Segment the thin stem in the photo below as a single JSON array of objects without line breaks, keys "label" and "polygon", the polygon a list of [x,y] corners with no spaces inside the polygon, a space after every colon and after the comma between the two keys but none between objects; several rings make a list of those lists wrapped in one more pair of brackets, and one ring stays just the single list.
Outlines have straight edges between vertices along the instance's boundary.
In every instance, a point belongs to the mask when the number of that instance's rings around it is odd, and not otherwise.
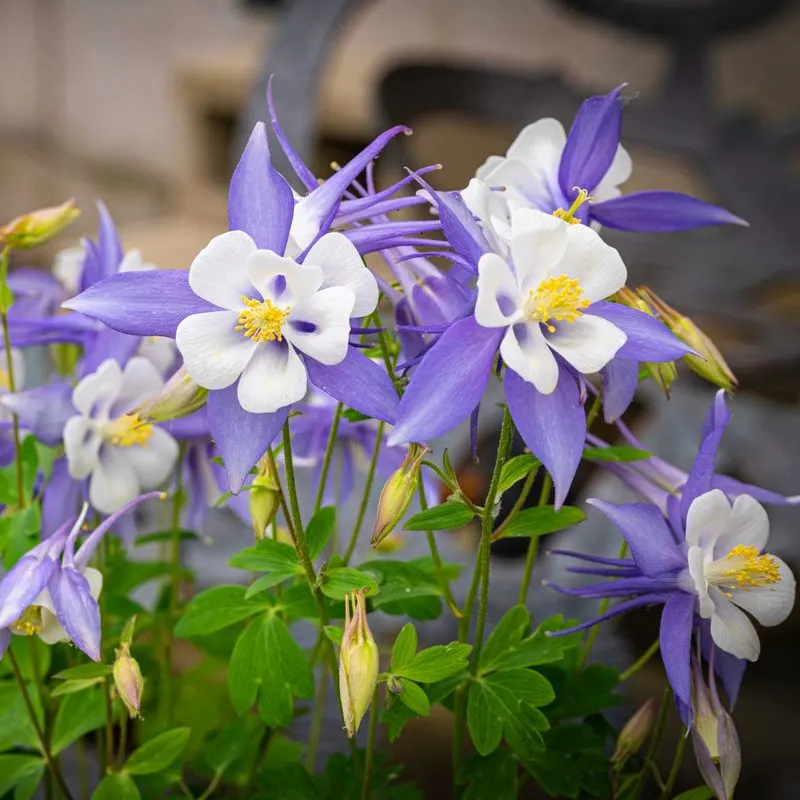
[{"label": "thin stem", "polygon": [[[320,676],[320,681],[315,698],[313,715],[309,737],[309,741],[306,762],[306,768],[311,774],[315,774],[317,755],[323,722],[324,710],[327,694],[328,685],[326,665],[324,661]],[[324,637],[325,633],[321,631],[319,637]]]},{"label": "thin stem", "polygon": [[165,633],[164,656],[164,702],[163,711],[168,725],[172,716],[173,701],[172,692],[173,688],[172,661],[173,627],[178,613],[180,594],[181,568],[181,559],[180,516],[182,501],[182,487],[183,447],[181,445],[175,471],[175,490],[173,499],[171,525],[172,534],[171,541],[171,583],[167,624]]},{"label": "thin stem", "polygon": [[321,507],[323,499],[329,471],[343,408],[343,404],[338,402],[335,410],[323,459],[317,492],[314,507],[314,515],[318,512]]},{"label": "thin stem", "polygon": [[660,640],[656,639],[640,658],[626,670],[620,674],[619,681],[621,683],[627,680],[647,664],[658,651],[660,647]]},{"label": "thin stem", "polygon": [[377,726],[377,720],[379,715],[378,706],[378,691],[376,689],[373,695],[370,712],[370,718],[365,756],[361,800],[369,800],[371,793],[371,784],[374,756]]},{"label": "thin stem", "polygon": [[504,531],[522,509],[533,487],[534,483],[539,471],[537,466],[528,476],[514,505],[509,513],[503,521],[493,532],[492,536],[493,542],[502,537]]},{"label": "thin stem", "polygon": [[[520,586],[518,598],[518,603],[522,605],[526,604],[533,571],[537,558],[539,547],[539,538],[534,536],[529,541],[524,568],[522,580]],[[549,499],[553,484],[551,475],[546,472],[543,481],[538,504],[541,508]],[[535,478],[536,473],[532,473],[528,480],[532,483],[532,479]]]},{"label": "thin stem", "polygon": [[219,784],[224,770],[217,770],[204,792],[199,796],[198,800],[206,800],[211,797]]},{"label": "thin stem", "polygon": [[266,727],[262,735],[245,786],[244,798],[249,798],[253,797],[256,781],[258,774],[258,768],[264,759],[272,739],[274,729]]},{"label": "thin stem", "polygon": [[55,760],[50,750],[38,719],[25,682],[12,649],[8,648],[6,653],[33,727],[44,759],[50,771],[67,800],[73,800],[73,797]]},{"label": "thin stem", "polygon": [[383,442],[383,435],[385,424],[382,420],[378,425],[376,436],[375,444],[367,474],[363,493],[355,524],[346,550],[344,556],[344,565],[348,564],[356,546],[357,542],[369,504],[373,484],[376,472],[378,459]]},{"label": "thin stem", "polygon": [[113,768],[114,762],[113,722],[113,708],[109,677],[103,683],[105,710],[105,745],[103,753],[104,773]]},{"label": "thin stem", "polygon": [[[461,620],[462,612],[457,603],[453,594],[449,583],[445,574],[434,533],[431,531],[427,531],[427,539],[436,576],[443,593],[446,604],[457,620]],[[418,491],[420,500],[420,505],[422,512],[428,508],[424,493],[424,487],[420,479],[418,487]]]},{"label": "thin stem", "polygon": [[598,392],[594,399],[590,408],[587,414],[586,425],[587,433],[591,430],[602,404],[602,394]]},{"label": "thin stem", "polygon": [[656,723],[644,762],[643,768],[639,775],[635,788],[631,796],[635,800],[638,798],[644,786],[647,774],[649,764],[654,763],[655,756],[663,734],[669,709],[670,701],[672,693],[669,687],[664,690],[659,710]]},{"label": "thin stem", "polygon": [[672,764],[667,779],[659,800],[668,800],[672,796],[672,792],[681,767],[688,738],[688,728],[682,727],[681,734],[675,752]]},{"label": "thin stem", "polygon": [[116,762],[119,769],[121,768],[125,760],[127,744],[127,737],[129,720],[124,717],[120,725],[120,736],[118,745],[117,758]]}]

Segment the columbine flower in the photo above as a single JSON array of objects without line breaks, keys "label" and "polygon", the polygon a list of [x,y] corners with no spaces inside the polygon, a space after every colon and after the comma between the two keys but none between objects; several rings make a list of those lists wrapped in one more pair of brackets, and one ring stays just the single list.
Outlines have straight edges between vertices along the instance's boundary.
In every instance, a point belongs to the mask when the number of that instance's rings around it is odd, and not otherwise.
[{"label": "columbine flower", "polygon": [[484,187],[472,183],[463,193],[465,201],[493,236],[503,237],[505,214],[502,203],[486,198],[486,190],[502,189],[509,213],[520,208],[535,208],[547,213],[562,212],[573,204],[581,189],[589,193],[595,201],[581,208],[574,216],[582,222],[596,222],[608,227],[631,231],[673,231],[720,224],[747,224],[742,220],[721,208],[680,193],[663,191],[644,191],[622,196],[619,186],[627,181],[632,171],[631,157],[620,143],[622,106],[619,87],[608,94],[589,98],[580,106],[568,135],[561,124],[553,118],[542,119],[525,127],[504,156],[492,156],[477,171],[476,178]]},{"label": "columbine flower", "polygon": [[22,556],[0,581],[0,657],[4,652],[12,635],[36,635],[49,644],[71,640],[92,659],[100,661],[100,615],[97,599],[102,588],[102,574],[87,565],[99,542],[121,516],[142,501],[162,496],[156,492],[135,498],[103,521],[87,538],[76,553],[75,546],[88,509],[86,504],[77,520],[65,523],[51,536]]},{"label": "columbine flower", "polygon": [[582,454],[585,429],[579,374],[600,371],[611,359],[665,361],[688,351],[657,319],[633,309],[602,300],[625,283],[626,270],[616,250],[605,244],[598,234],[586,226],[571,224],[585,194],[560,218],[531,209],[516,209],[511,218],[510,260],[490,251],[487,240],[458,199],[426,188],[438,206],[444,232],[465,264],[473,264],[478,277],[474,312],[464,316],[446,328],[417,365],[400,404],[397,422],[388,443],[424,442],[440,436],[476,412],[489,379],[498,348],[502,364],[506,366],[504,382],[508,408],[526,445],[544,464],[554,479],[556,506],[563,503]]},{"label": "columbine flower", "polygon": [[132,411],[146,399],[158,393],[164,382],[151,363],[141,357],[133,357],[123,370],[115,360],[108,359],[92,374],[80,381],[73,392],[72,401],[78,413],[67,421],[63,433],[65,451],[71,477],[78,480],[89,478],[89,498],[92,506],[103,513],[111,513],[132,500],[144,489],[152,489],[164,482],[171,472],[178,454],[178,445],[174,438],[164,430],[145,421]]},{"label": "columbine flower", "polygon": [[289,187],[271,165],[264,125],[258,124],[231,179],[229,199],[229,233],[214,239],[195,261],[188,275],[179,269],[117,274],[95,285],[65,305],[129,334],[175,336],[177,330],[189,374],[202,386],[209,388],[208,421],[210,432],[222,454],[232,490],[239,491],[250,468],[262,456],[287,419],[292,404],[302,397],[309,382],[366,415],[393,422],[397,403],[396,390],[383,369],[349,345],[350,317],[370,313],[377,301],[377,286],[350,242],[341,234],[322,235],[304,257],[288,258],[285,254],[296,203]]}]

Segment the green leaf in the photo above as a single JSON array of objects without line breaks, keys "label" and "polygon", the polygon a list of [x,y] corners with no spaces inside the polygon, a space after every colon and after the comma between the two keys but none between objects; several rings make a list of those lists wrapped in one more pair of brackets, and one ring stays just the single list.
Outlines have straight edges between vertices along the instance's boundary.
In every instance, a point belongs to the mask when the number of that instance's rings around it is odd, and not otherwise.
[{"label": "green leaf", "polygon": [[264,605],[246,599],[245,587],[237,585],[220,585],[199,593],[189,603],[182,618],[177,622],[174,632],[177,637],[185,638],[210,633],[236,623],[263,609]]},{"label": "green leaf", "polygon": [[501,535],[497,538],[524,537],[537,537],[559,531],[577,524],[586,518],[585,512],[575,507],[564,506],[557,512],[552,505],[527,508],[522,510],[501,530]]},{"label": "green leaf", "polygon": [[105,704],[103,691],[99,687],[89,690],[67,695],[61,700],[55,719],[51,744],[51,748],[54,755],[59,753],[79,738],[87,733],[103,726],[105,719]]},{"label": "green leaf", "polygon": [[62,683],[55,688],[51,693],[51,697],[57,697],[82,691],[103,682],[105,678],[92,678],[86,679],[69,680]]},{"label": "green leaf", "polygon": [[318,609],[311,590],[307,582],[303,582],[291,586],[284,589],[276,600],[275,607],[275,613],[280,612],[289,626],[295,621],[302,619],[309,619],[318,620]]},{"label": "green leaf", "polygon": [[264,618],[260,617],[253,620],[238,638],[231,655],[228,667],[228,684],[231,701],[237,714],[241,716],[251,708],[256,699],[260,678],[265,644],[263,635],[264,627]]},{"label": "green leaf", "polygon": [[372,418],[362,413],[351,408],[345,408],[342,412],[342,416],[350,422],[355,422],[364,421]]},{"label": "green leaf", "polygon": [[494,800],[516,800],[518,795],[517,762],[511,753],[507,750],[498,750],[485,757],[475,754],[471,755],[464,764],[458,782],[468,784],[463,796],[463,800],[486,800],[490,798]]},{"label": "green leaf", "polygon": [[674,800],[710,800],[714,795],[712,790],[706,786],[702,786],[683,792],[675,797]]},{"label": "green leaf", "polygon": [[448,530],[462,527],[472,520],[474,513],[465,503],[456,500],[446,502],[440,505],[422,511],[412,516],[404,525],[404,530],[411,531],[425,531]]},{"label": "green leaf", "polygon": [[334,644],[339,645],[341,644],[343,638],[344,632],[341,627],[332,625],[326,625],[322,628],[326,635]]},{"label": "green leaf", "polygon": [[288,544],[268,538],[259,541],[255,546],[245,548],[230,558],[228,562],[230,566],[240,569],[258,572],[292,572],[292,574],[302,574],[303,570],[294,547]]},{"label": "green leaf", "polygon": [[[360,569],[377,576],[381,592],[371,600],[374,608],[384,610],[388,613],[410,613],[407,606],[408,601],[418,598],[441,596],[442,592],[434,574],[414,564],[392,559],[381,559],[360,564]],[[402,606],[399,611],[390,610],[387,605],[402,600]]]},{"label": "green leaf", "polygon": [[[22,696],[16,683],[12,681],[1,681],[0,686],[0,752],[22,746],[26,746],[34,748],[38,748],[38,739],[30,719]],[[38,722],[43,726],[44,716],[38,694],[31,693],[31,701],[34,705]]]},{"label": "green leaf", "polygon": [[499,494],[504,493],[518,482],[540,467],[540,461],[534,456],[530,454],[521,454],[510,459],[502,466],[498,487]]},{"label": "green leaf", "polygon": [[[134,541],[134,547],[142,547],[153,543],[170,542],[174,541],[176,537],[176,531],[160,531],[141,535],[136,537]],[[198,534],[190,530],[181,530],[177,532],[177,538],[181,541],[203,540]]]},{"label": "green leaf", "polygon": [[42,775],[44,763],[41,757],[30,755],[0,755],[0,797],[22,782],[36,775]]},{"label": "green leaf", "polygon": [[619,681],[619,673],[614,669],[598,663],[594,663],[580,671],[567,673],[559,671],[548,672],[556,690],[557,700],[548,711],[554,718],[582,718],[618,704],[621,699],[613,692]]},{"label": "green leaf", "polygon": [[453,642],[447,645],[430,647],[417,653],[409,663],[394,671],[397,676],[404,677],[423,683],[431,683],[441,681],[466,669],[468,665],[467,658],[472,649],[471,645],[461,644]]},{"label": "green leaf", "polygon": [[530,623],[530,615],[526,607],[522,605],[517,605],[510,608],[504,615],[489,636],[481,652],[479,665],[481,672],[491,672],[494,666],[502,663],[503,657],[509,649],[516,647],[528,631]]},{"label": "green leaf", "polygon": [[12,636],[10,647],[17,661],[21,674],[26,681],[34,681],[38,673],[38,678],[44,679],[49,672],[52,658],[52,648],[44,643],[38,637]]},{"label": "green leaf", "polygon": [[336,509],[333,505],[322,508],[315,514],[307,525],[305,533],[311,559],[316,559],[322,552],[330,539],[336,526]]},{"label": "green leaf", "polygon": [[124,771],[132,775],[147,775],[162,771],[178,758],[187,746],[191,732],[188,727],[172,729],[161,734],[150,740],[135,750],[127,760],[124,767]]},{"label": "green leaf", "polygon": [[418,715],[423,716],[427,716],[430,712],[430,701],[423,689],[417,684],[405,678],[401,678],[399,682],[401,690],[398,696],[401,702]]},{"label": "green leaf", "polygon": [[45,766],[43,762],[39,768],[23,778],[17,785],[14,792],[14,800],[31,800],[36,793],[45,771]]},{"label": "green leaf", "polygon": [[283,570],[276,570],[268,573],[262,576],[252,583],[247,589],[244,596],[247,601],[257,595],[287,580],[295,577],[299,574],[295,568]]},{"label": "green leaf", "polygon": [[0,517],[0,540],[3,550],[3,564],[7,570],[24,554],[39,542],[39,534],[41,526],[41,518],[39,504],[35,503],[25,509]]},{"label": "green leaf", "polygon": [[391,658],[391,669],[394,671],[410,663],[413,659],[417,650],[418,640],[416,629],[412,623],[406,623],[396,638],[392,649]]},{"label": "green leaf", "polygon": [[608,462],[628,462],[648,459],[652,457],[652,453],[648,451],[628,446],[613,446],[609,447],[585,447],[583,453],[583,458],[590,460]]},{"label": "green leaf", "polygon": [[91,800],[139,800],[141,796],[140,792],[131,778],[124,773],[112,773],[104,778],[92,795]]},{"label": "green leaf", "polygon": [[368,590],[367,595],[373,595],[378,593],[378,584],[373,576],[360,570],[348,567],[339,567],[326,570],[323,575],[320,584],[320,589],[325,596],[335,600],[343,600],[348,592],[364,589]]},{"label": "green leaf", "polygon": [[96,678],[102,678],[112,673],[113,669],[110,665],[92,662],[64,670],[57,673],[52,677],[61,680],[86,680]]}]

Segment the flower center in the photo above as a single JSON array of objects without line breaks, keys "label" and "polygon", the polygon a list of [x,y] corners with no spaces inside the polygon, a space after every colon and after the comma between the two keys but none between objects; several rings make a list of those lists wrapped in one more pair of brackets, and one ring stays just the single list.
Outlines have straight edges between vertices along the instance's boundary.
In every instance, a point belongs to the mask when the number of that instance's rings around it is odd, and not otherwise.
[{"label": "flower center", "polygon": [[29,636],[39,632],[43,629],[42,612],[41,607],[34,605],[30,605],[22,614],[16,622],[10,626],[18,634]]},{"label": "flower center", "polygon": [[282,341],[282,326],[291,312],[291,308],[284,308],[274,305],[269,299],[261,301],[241,296],[245,308],[240,312],[235,330],[243,332],[245,337],[250,338],[255,342],[274,341]]},{"label": "flower center", "polygon": [[774,557],[768,554],[762,554],[753,546],[737,545],[723,558],[715,561],[706,567],[706,578],[709,583],[728,590],[726,594],[735,589],[747,591],[754,588],[772,585],[779,583],[781,579],[778,563]]},{"label": "flower center", "polygon": [[123,415],[107,424],[104,431],[105,436],[113,444],[118,446],[127,447],[134,445],[145,445],[153,435],[153,427],[151,423],[142,420],[137,413]]},{"label": "flower center", "polygon": [[570,224],[580,224],[581,220],[573,216],[582,205],[590,199],[588,191],[577,187],[572,187],[578,191],[578,195],[568,210],[566,211],[559,207],[552,215]]},{"label": "flower center", "polygon": [[583,291],[578,280],[562,274],[555,277],[551,277],[541,282],[536,290],[531,290],[525,306],[526,315],[533,321],[545,324],[549,332],[553,333],[557,329],[551,324],[547,324],[551,320],[573,322],[583,314],[581,310],[589,306],[589,301],[583,298]]}]

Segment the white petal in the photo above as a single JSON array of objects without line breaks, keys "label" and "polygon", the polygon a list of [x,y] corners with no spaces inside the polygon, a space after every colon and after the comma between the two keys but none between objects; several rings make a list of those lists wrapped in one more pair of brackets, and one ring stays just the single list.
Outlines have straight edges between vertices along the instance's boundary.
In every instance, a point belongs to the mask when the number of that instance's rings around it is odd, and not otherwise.
[{"label": "white petal", "polygon": [[324,273],[323,288],[338,286],[345,287],[351,290],[355,296],[355,302],[352,312],[352,317],[363,317],[373,312],[378,304],[379,291],[376,279],[363,262],[356,248],[348,238],[340,233],[333,232],[324,235],[314,244],[304,260],[304,267],[314,265],[320,267]]},{"label": "white petal", "polygon": [[488,176],[489,176],[506,160],[505,157],[496,155],[490,155],[486,160],[476,171],[475,176],[476,179],[481,182],[485,182]]},{"label": "white petal", "polygon": [[761,552],[767,544],[769,532],[769,522],[767,513],[761,504],[749,495],[740,495],[735,498],[725,532],[717,541],[714,547],[714,558],[724,558],[736,545],[751,546]]},{"label": "white petal", "polygon": [[62,642],[71,641],[69,636],[59,622],[54,612],[42,606],[41,616],[42,626],[41,630],[37,631],[37,636],[46,644],[51,645]]},{"label": "white petal", "polygon": [[515,158],[525,162],[528,166],[557,172],[560,164],[562,152],[566,143],[566,134],[563,125],[557,120],[553,118],[543,118],[524,127],[510,147],[507,153],[508,158]]},{"label": "white petal", "polygon": [[553,392],[557,384],[559,372],[557,363],[550,348],[546,342],[538,324],[517,324],[508,329],[501,343],[500,353],[506,365],[536,388],[541,394],[549,394]]},{"label": "white petal", "polygon": [[624,286],[627,276],[627,270],[617,250],[606,243],[595,230],[584,224],[567,225],[567,246],[563,259],[556,269],[554,274],[565,274],[579,280],[585,298],[591,303],[607,298]]},{"label": "white petal", "polygon": [[64,427],[63,438],[70,476],[79,480],[87,477],[97,465],[102,438],[95,425],[92,421],[80,416],[74,416],[68,420]]},{"label": "white petal", "polygon": [[606,319],[590,315],[584,315],[572,322],[561,322],[556,324],[557,331],[547,337],[548,344],[582,374],[591,374],[599,371],[611,360],[627,339],[626,334]]},{"label": "white petal", "polygon": [[143,490],[152,490],[161,485],[171,473],[177,459],[179,450],[177,442],[171,435],[161,428],[153,426],[152,435],[144,445],[132,445],[126,448],[128,460],[136,472],[139,483]]},{"label": "white petal", "polygon": [[106,445],[101,450],[99,462],[92,473],[89,486],[89,499],[92,506],[101,513],[108,514],[113,513],[138,496],[141,490],[135,470],[124,452],[125,448],[121,448],[111,445]]},{"label": "white petal", "polygon": [[[320,291],[301,305],[294,307],[283,329],[283,333],[286,339],[299,350],[323,364],[330,365],[338,364],[346,357],[349,345],[350,323],[355,298],[351,289],[341,286],[334,286]],[[313,326],[313,330],[303,330],[304,324]]]},{"label": "white petal", "polygon": [[102,590],[103,584],[103,576],[101,572],[92,567],[86,567],[82,573],[88,582],[91,596],[96,600],[97,600]]},{"label": "white petal", "polygon": [[[504,160],[486,179],[487,185],[491,188],[501,191],[511,211],[521,208],[534,209],[550,214],[560,203],[555,197],[550,185],[550,177],[546,174],[538,174],[530,169],[528,165],[517,159],[508,158]],[[560,196],[560,190],[558,190],[556,197]]]},{"label": "white petal", "polygon": [[121,414],[132,410],[141,403],[157,394],[164,385],[163,377],[152,362],[140,356],[135,356],[130,359],[123,370],[121,390],[113,410],[114,414]]},{"label": "white petal", "polygon": [[235,330],[239,314],[235,311],[219,311],[192,315],[181,321],[176,332],[176,343],[185,363],[189,376],[206,389],[223,389],[233,384],[245,368],[257,347],[257,343]]},{"label": "white petal", "polygon": [[523,293],[537,288],[542,281],[552,274],[560,274],[557,269],[564,259],[567,246],[567,229],[573,227],[552,215],[528,208],[522,208],[513,212],[511,217],[512,231],[511,251],[518,284]]},{"label": "white petal", "polygon": [[307,389],[307,376],[304,364],[292,346],[287,343],[266,342],[261,344],[239,380],[237,395],[243,409],[252,413],[272,413],[302,399]]},{"label": "white petal", "polygon": [[478,266],[477,295],[475,310],[475,317],[478,324],[484,327],[504,327],[519,319],[519,310],[522,305],[522,301],[515,277],[506,261],[497,254],[487,253],[481,257]]},{"label": "white petal", "polygon": [[710,627],[712,639],[719,648],[738,658],[756,662],[760,654],[760,642],[753,624],[746,614],[731,603],[719,589],[713,588],[711,594],[715,607],[715,611],[711,619]]},{"label": "white petal", "polygon": [[303,302],[312,296],[321,287],[324,277],[321,269],[316,266],[305,266],[297,264],[293,259],[277,255],[269,250],[258,250],[251,255],[247,266],[249,279],[264,298],[285,306],[292,306]]},{"label": "white petal", "polygon": [[705,564],[708,556],[700,547],[690,546],[687,554],[688,566],[688,571],[691,583],[691,588],[698,594],[698,610],[701,617],[708,619],[713,615],[714,605],[709,594],[709,585],[705,575]]},{"label": "white petal", "polygon": [[168,337],[156,336],[142,337],[142,341],[137,350],[137,354],[151,362],[162,375],[168,373],[175,363],[177,356],[177,350],[174,341]]},{"label": "white petal", "polygon": [[142,271],[151,271],[156,269],[155,265],[144,261],[140,251],[137,249],[126,252],[117,270],[120,273]]},{"label": "white petal", "polygon": [[221,308],[233,309],[241,308],[241,295],[251,296],[252,290],[246,267],[248,258],[256,249],[256,244],[249,235],[242,231],[235,230],[227,232],[213,238],[194,260],[189,268],[189,284],[196,295]]},{"label": "white petal", "polygon": [[620,186],[630,178],[632,171],[632,160],[628,152],[623,146],[619,145],[614,158],[607,172],[592,192],[594,202],[601,202],[621,195]]},{"label": "white petal", "polygon": [[111,408],[122,390],[122,372],[118,363],[113,359],[106,359],[95,372],[83,378],[76,386],[73,392],[72,401],[75,406],[84,416],[104,421],[108,419]]},{"label": "white petal", "polygon": [[463,201],[471,213],[480,220],[483,226],[483,230],[491,249],[504,257],[508,256],[511,239],[511,228],[510,211],[505,192],[492,190],[480,180],[472,179],[466,188],[460,192]]},{"label": "white petal", "polygon": [[789,568],[783,560],[774,556],[769,556],[777,562],[781,580],[777,583],[767,586],[757,587],[747,590],[732,590],[730,598],[731,602],[748,612],[762,625],[769,627],[782,623],[790,614],[795,603],[796,582],[794,576]]},{"label": "white petal", "polygon": [[79,284],[83,268],[83,264],[86,254],[86,250],[84,246],[62,249],[56,253],[52,270],[53,274],[64,287],[71,297],[79,292]]},{"label": "white petal", "polygon": [[713,553],[713,549],[716,542],[728,529],[731,512],[730,504],[725,494],[720,489],[714,489],[698,497],[691,503],[687,513],[685,539],[688,544],[697,546],[709,553]]}]

